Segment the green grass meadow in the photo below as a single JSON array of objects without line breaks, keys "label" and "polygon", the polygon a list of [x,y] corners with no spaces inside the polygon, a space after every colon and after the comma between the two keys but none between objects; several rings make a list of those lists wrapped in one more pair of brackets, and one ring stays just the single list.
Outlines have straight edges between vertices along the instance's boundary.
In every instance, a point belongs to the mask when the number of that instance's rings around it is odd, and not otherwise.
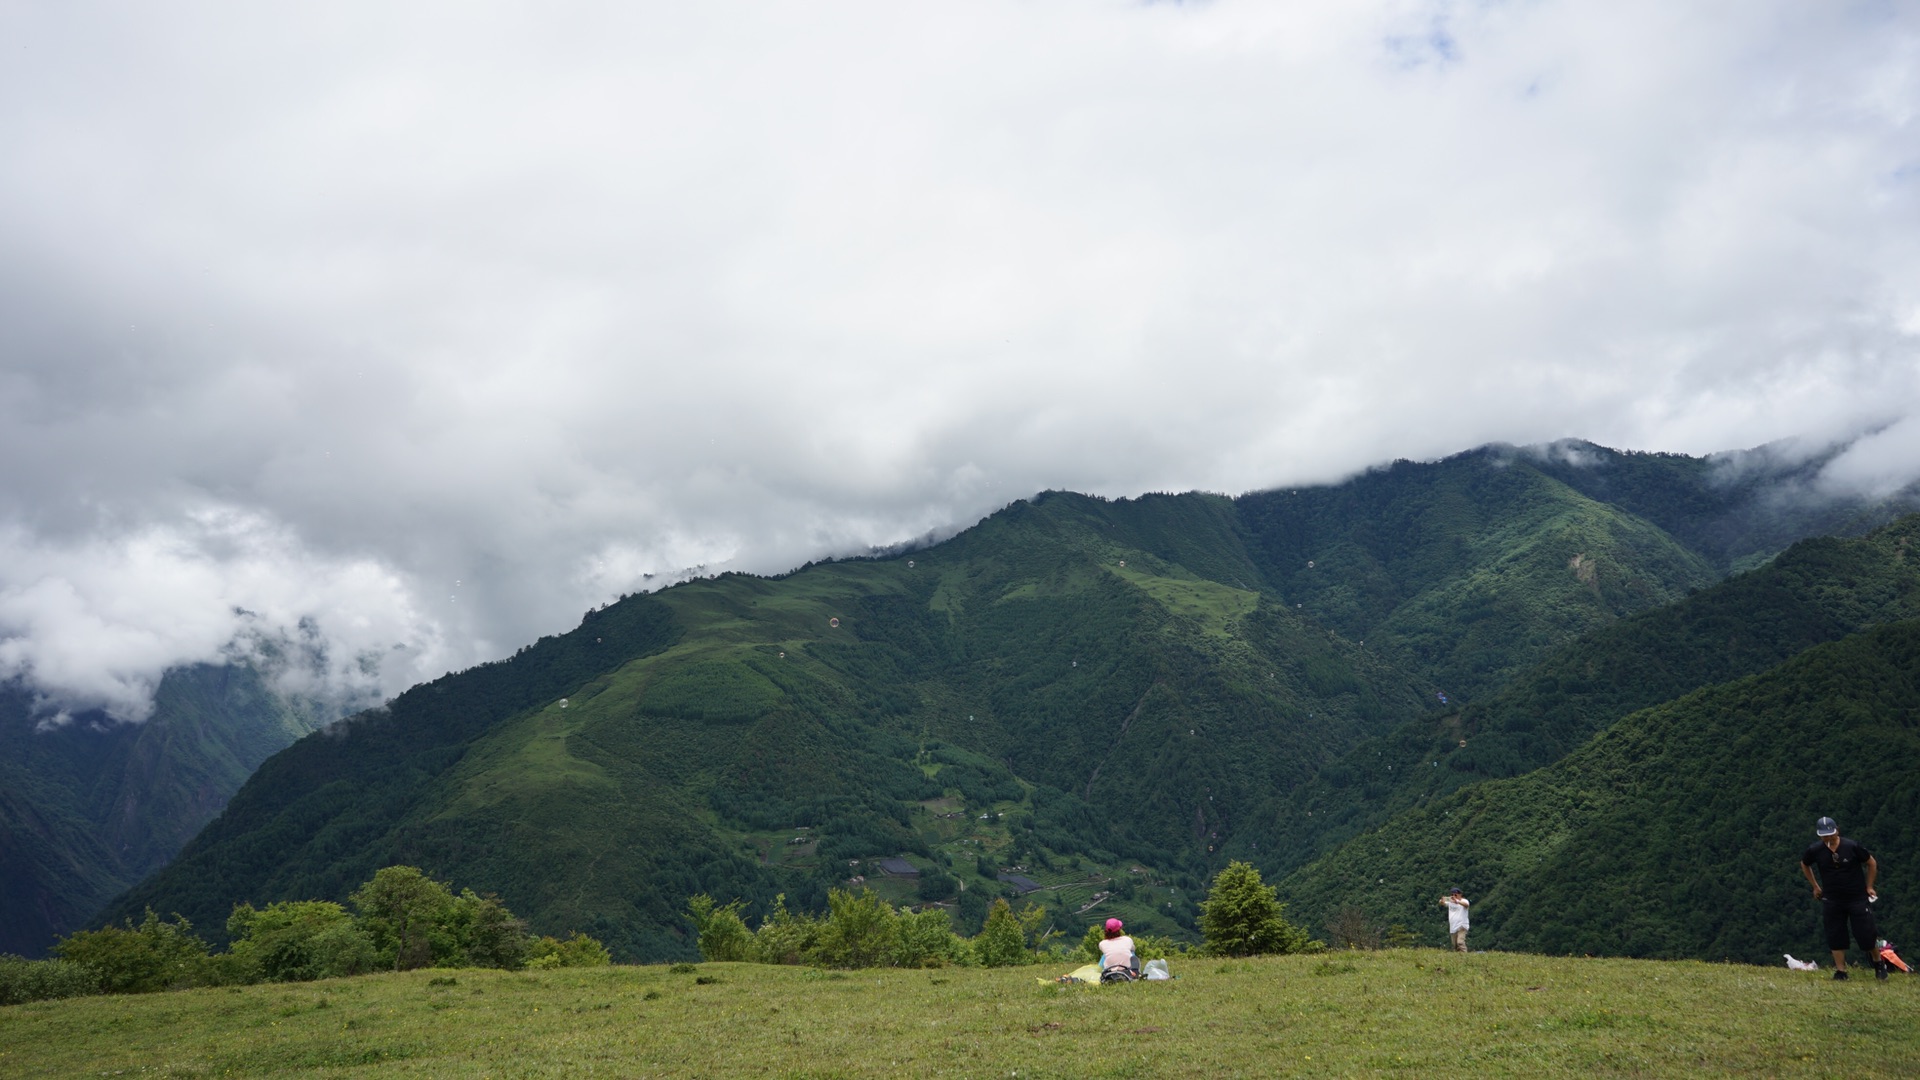
[{"label": "green grass meadow", "polygon": [[0,1009],[0,1074],[8,1077],[157,1076],[653,1077],[686,1076],[897,1077],[901,1076],[1102,1077],[1333,1075],[1557,1076],[1624,1075],[1909,1076],[1920,1074],[1920,979],[1833,981],[1818,975],[1733,965],[1398,950],[1241,960],[1175,959],[1176,981],[1117,987],[1061,987],[1037,982],[1054,968],[840,971],[708,963],[677,973],[661,965],[525,973],[429,970],[340,980],[46,1002]]}]

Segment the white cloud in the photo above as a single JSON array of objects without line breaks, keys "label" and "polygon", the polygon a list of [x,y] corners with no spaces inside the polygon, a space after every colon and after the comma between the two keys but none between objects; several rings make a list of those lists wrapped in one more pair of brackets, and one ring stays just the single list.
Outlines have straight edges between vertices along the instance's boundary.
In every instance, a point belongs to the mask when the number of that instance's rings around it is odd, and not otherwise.
[{"label": "white cloud", "polygon": [[16,528],[0,534],[0,563],[7,567],[0,589],[0,678],[22,677],[62,712],[96,707],[123,721],[146,718],[159,673],[175,665],[233,656],[249,657],[280,676],[290,689],[342,703],[370,701],[445,669],[435,626],[415,609],[405,582],[377,561],[315,558],[286,530],[249,512],[212,508],[189,512],[183,526],[141,528],[106,538],[51,545]]},{"label": "white cloud", "polygon": [[[0,515],[15,548],[51,565],[65,552],[125,563],[154,536],[196,551],[156,565],[182,604],[213,608],[251,590],[286,598],[276,617],[370,622],[346,654],[379,639],[418,650],[409,671],[482,659],[568,624],[581,609],[697,562],[777,569],[966,522],[1006,500],[1049,486],[1108,492],[1242,488],[1337,477],[1381,459],[1580,436],[1619,446],[1706,452],[1803,432],[1824,437],[1911,415],[1920,309],[1920,16],[1898,4],[1632,3],[17,5],[0,12]],[[112,579],[76,556],[57,573],[0,565],[0,595],[18,599],[7,656],[30,655],[44,691],[126,712],[161,664],[218,649],[218,619],[175,627],[119,611]],[[218,553],[194,514],[210,504],[259,524],[273,544]],[[1870,487],[1917,472],[1911,443],[1884,437],[1869,469],[1835,474]],[[312,567],[364,567],[387,584],[362,590]]]},{"label": "white cloud", "polygon": [[1823,471],[1821,479],[1825,488],[1862,493],[1877,497],[1888,497],[1913,483],[1916,476],[1916,462],[1920,462],[1920,419],[1908,414],[1883,428],[1867,433],[1847,446]]}]

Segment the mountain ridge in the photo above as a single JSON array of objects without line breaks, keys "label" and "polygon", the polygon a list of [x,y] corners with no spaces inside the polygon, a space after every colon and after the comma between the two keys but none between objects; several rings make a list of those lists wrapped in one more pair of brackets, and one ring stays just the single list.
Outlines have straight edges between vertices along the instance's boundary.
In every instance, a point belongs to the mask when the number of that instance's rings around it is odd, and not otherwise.
[{"label": "mountain ridge", "polygon": [[[1272,801],[1401,723],[1480,703],[1569,643],[1710,584],[1740,561],[1764,561],[1773,540],[1833,519],[1831,504],[1770,505],[1763,481],[1728,486],[1704,459],[1626,454],[1580,443],[1578,464],[1490,447],[1423,464],[1400,462],[1324,488],[1110,500],[1050,491],[1016,503],[938,544],[815,564],[771,578],[729,573],[622,600],[506,659],[440,678],[276,755],[171,865],[117,900],[99,918],[118,919],[151,905],[217,929],[232,902],[339,896],[383,862],[409,862],[497,893],[536,927],[586,928],[629,959],[688,955],[680,906],[691,891],[817,908],[828,886],[861,882],[895,901],[945,902],[965,929],[1015,866],[1059,923],[1111,911],[1154,933],[1189,932],[1197,893],[1219,861],[1240,850],[1266,859],[1301,841],[1270,825]],[[1607,486],[1630,489],[1639,507],[1717,545],[1696,551],[1653,520],[1586,494]],[[1885,520],[1894,503],[1847,502],[1849,529]],[[868,876],[889,857],[909,858],[915,877]]]}]

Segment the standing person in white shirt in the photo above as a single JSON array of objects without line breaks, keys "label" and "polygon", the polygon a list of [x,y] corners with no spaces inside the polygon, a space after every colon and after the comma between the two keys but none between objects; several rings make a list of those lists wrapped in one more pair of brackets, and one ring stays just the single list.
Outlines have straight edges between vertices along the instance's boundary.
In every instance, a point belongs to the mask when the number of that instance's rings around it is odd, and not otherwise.
[{"label": "standing person in white shirt", "polygon": [[1466,938],[1469,927],[1469,909],[1470,903],[1462,894],[1462,890],[1456,887],[1451,890],[1450,894],[1441,898],[1440,903],[1448,909],[1449,934],[1453,948],[1460,953],[1467,953]]}]

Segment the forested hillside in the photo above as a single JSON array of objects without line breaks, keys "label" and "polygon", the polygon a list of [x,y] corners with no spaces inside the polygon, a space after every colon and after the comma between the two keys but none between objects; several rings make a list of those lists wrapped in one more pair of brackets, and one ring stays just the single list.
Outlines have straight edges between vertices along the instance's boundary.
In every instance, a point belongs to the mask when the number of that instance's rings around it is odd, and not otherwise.
[{"label": "forested hillside", "polygon": [[[1036,879],[1125,877],[1133,860],[1154,870],[1154,904],[1177,930],[1219,840],[1273,783],[1296,784],[1318,763],[1428,702],[1426,686],[1263,595],[1237,539],[1231,502],[1198,496],[1120,504],[1058,494],[1015,506],[947,544],[900,557],[818,565],[778,580],[729,575],[622,601],[511,659],[409,691],[383,715],[362,716],[280,754],[171,868],[121,901],[119,913],[150,904],[214,925],[237,896],[334,895],[386,862],[415,863],[491,887],[536,925],[583,926],[627,956],[683,955],[681,907],[693,891],[814,904],[876,857],[908,856],[925,879],[910,886],[967,914],[1004,890],[1000,869],[1021,866]],[[1167,511],[1187,514],[1186,555],[1213,579],[1144,549],[1135,521],[1153,530]]]},{"label": "forested hillside", "polygon": [[99,714],[83,714],[48,730],[39,730],[30,694],[16,684],[0,685],[0,953],[39,955],[59,935],[79,928],[108,901],[161,866],[215,816],[261,762],[332,717],[274,693],[251,667],[203,665],[169,672],[158,687],[153,715],[141,724],[118,724]]},{"label": "forested hillside", "polygon": [[1486,695],[1557,645],[1630,613],[1672,601],[1718,577],[1710,563],[1649,522],[1583,496],[1524,461],[1481,452],[1429,465],[1402,462],[1337,487],[1266,493],[1242,499],[1242,510],[1276,590],[1334,629],[1428,676],[1454,700]]},{"label": "forested hillside", "polygon": [[1724,573],[1749,569],[1802,538],[1816,535],[1857,536],[1898,515],[1918,508],[1911,489],[1887,500],[1847,497],[1827,491],[1820,478],[1823,469],[1847,448],[1837,443],[1806,454],[1787,443],[1701,457],[1659,452],[1620,452],[1576,439],[1508,453],[1527,458],[1530,465],[1588,496],[1653,522]]},{"label": "forested hillside", "polygon": [[1818,538],[1802,541],[1769,563],[1671,605],[1626,618],[1562,648],[1488,699],[1400,724],[1385,736],[1364,741],[1262,814],[1274,830],[1296,838],[1286,845],[1264,835],[1244,837],[1246,842],[1265,839],[1263,865],[1278,876],[1399,813],[1482,780],[1519,775],[1558,760],[1613,722],[1639,709],[1676,698],[1694,689],[1766,670],[1808,648],[1878,624],[1920,617],[1920,557],[1909,557],[1920,530],[1920,516],[1909,516],[1858,539]]},{"label": "forested hillside", "polygon": [[1456,883],[1472,898],[1475,947],[1640,957],[1708,957],[1774,964],[1786,950],[1821,957],[1816,908],[1796,864],[1819,815],[1832,815],[1881,860],[1881,932],[1897,942],[1913,941],[1920,924],[1914,869],[1920,855],[1920,665],[1920,620],[1868,630],[1809,650],[1762,674],[1709,687],[1626,718],[1556,764],[1522,777],[1483,783],[1402,814],[1284,880],[1280,889],[1306,914],[1323,917],[1349,906],[1380,923],[1401,922],[1436,942],[1445,923],[1436,898]]},{"label": "forested hillside", "polygon": [[1484,698],[1570,640],[1629,613],[1665,604],[1732,571],[1757,565],[1797,540],[1816,535],[1858,536],[1920,505],[1911,491],[1885,500],[1815,494],[1810,481],[1824,459],[1794,460],[1766,450],[1708,457],[1617,451],[1576,440],[1542,447],[1489,446],[1432,463],[1397,462],[1336,485],[1254,493],[1236,500],[1253,553],[1275,591],[1335,630],[1425,674],[1455,701]]},{"label": "forested hillside", "polygon": [[[1232,852],[1295,866],[1314,844],[1276,804],[1396,728],[1430,742],[1443,726],[1485,720],[1489,749],[1471,746],[1471,773],[1486,776],[1579,741],[1632,695],[1580,706],[1532,733],[1518,726],[1529,705],[1498,706],[1503,688],[1568,645],[1712,584],[1729,566],[1773,553],[1752,547],[1833,517],[1832,506],[1762,505],[1767,488],[1697,459],[1620,454],[1584,445],[1542,453],[1491,448],[1428,464],[1398,463],[1337,485],[1226,498],[1191,494],[1112,501],[1052,492],[1014,505],[938,546],[808,567],[777,579],[728,574],[621,601],[507,659],[432,682],[276,755],[172,865],[116,902],[103,918],[179,910],[215,936],[233,902],[340,896],[381,865],[406,862],[498,894],[538,930],[585,928],[628,959],[688,955],[682,903],[693,892],[818,908],[829,885],[865,883],[892,899],[944,902],[967,932],[995,894],[1022,893],[1066,924],[1115,912],[1156,933],[1190,929],[1200,882]],[[1849,628],[1824,625],[1749,649],[1760,665]],[[1621,488],[1662,525],[1584,492]],[[1706,662],[1672,676],[1675,694],[1722,669]],[[1890,506],[1849,504],[1851,525],[1885,519]]]}]

